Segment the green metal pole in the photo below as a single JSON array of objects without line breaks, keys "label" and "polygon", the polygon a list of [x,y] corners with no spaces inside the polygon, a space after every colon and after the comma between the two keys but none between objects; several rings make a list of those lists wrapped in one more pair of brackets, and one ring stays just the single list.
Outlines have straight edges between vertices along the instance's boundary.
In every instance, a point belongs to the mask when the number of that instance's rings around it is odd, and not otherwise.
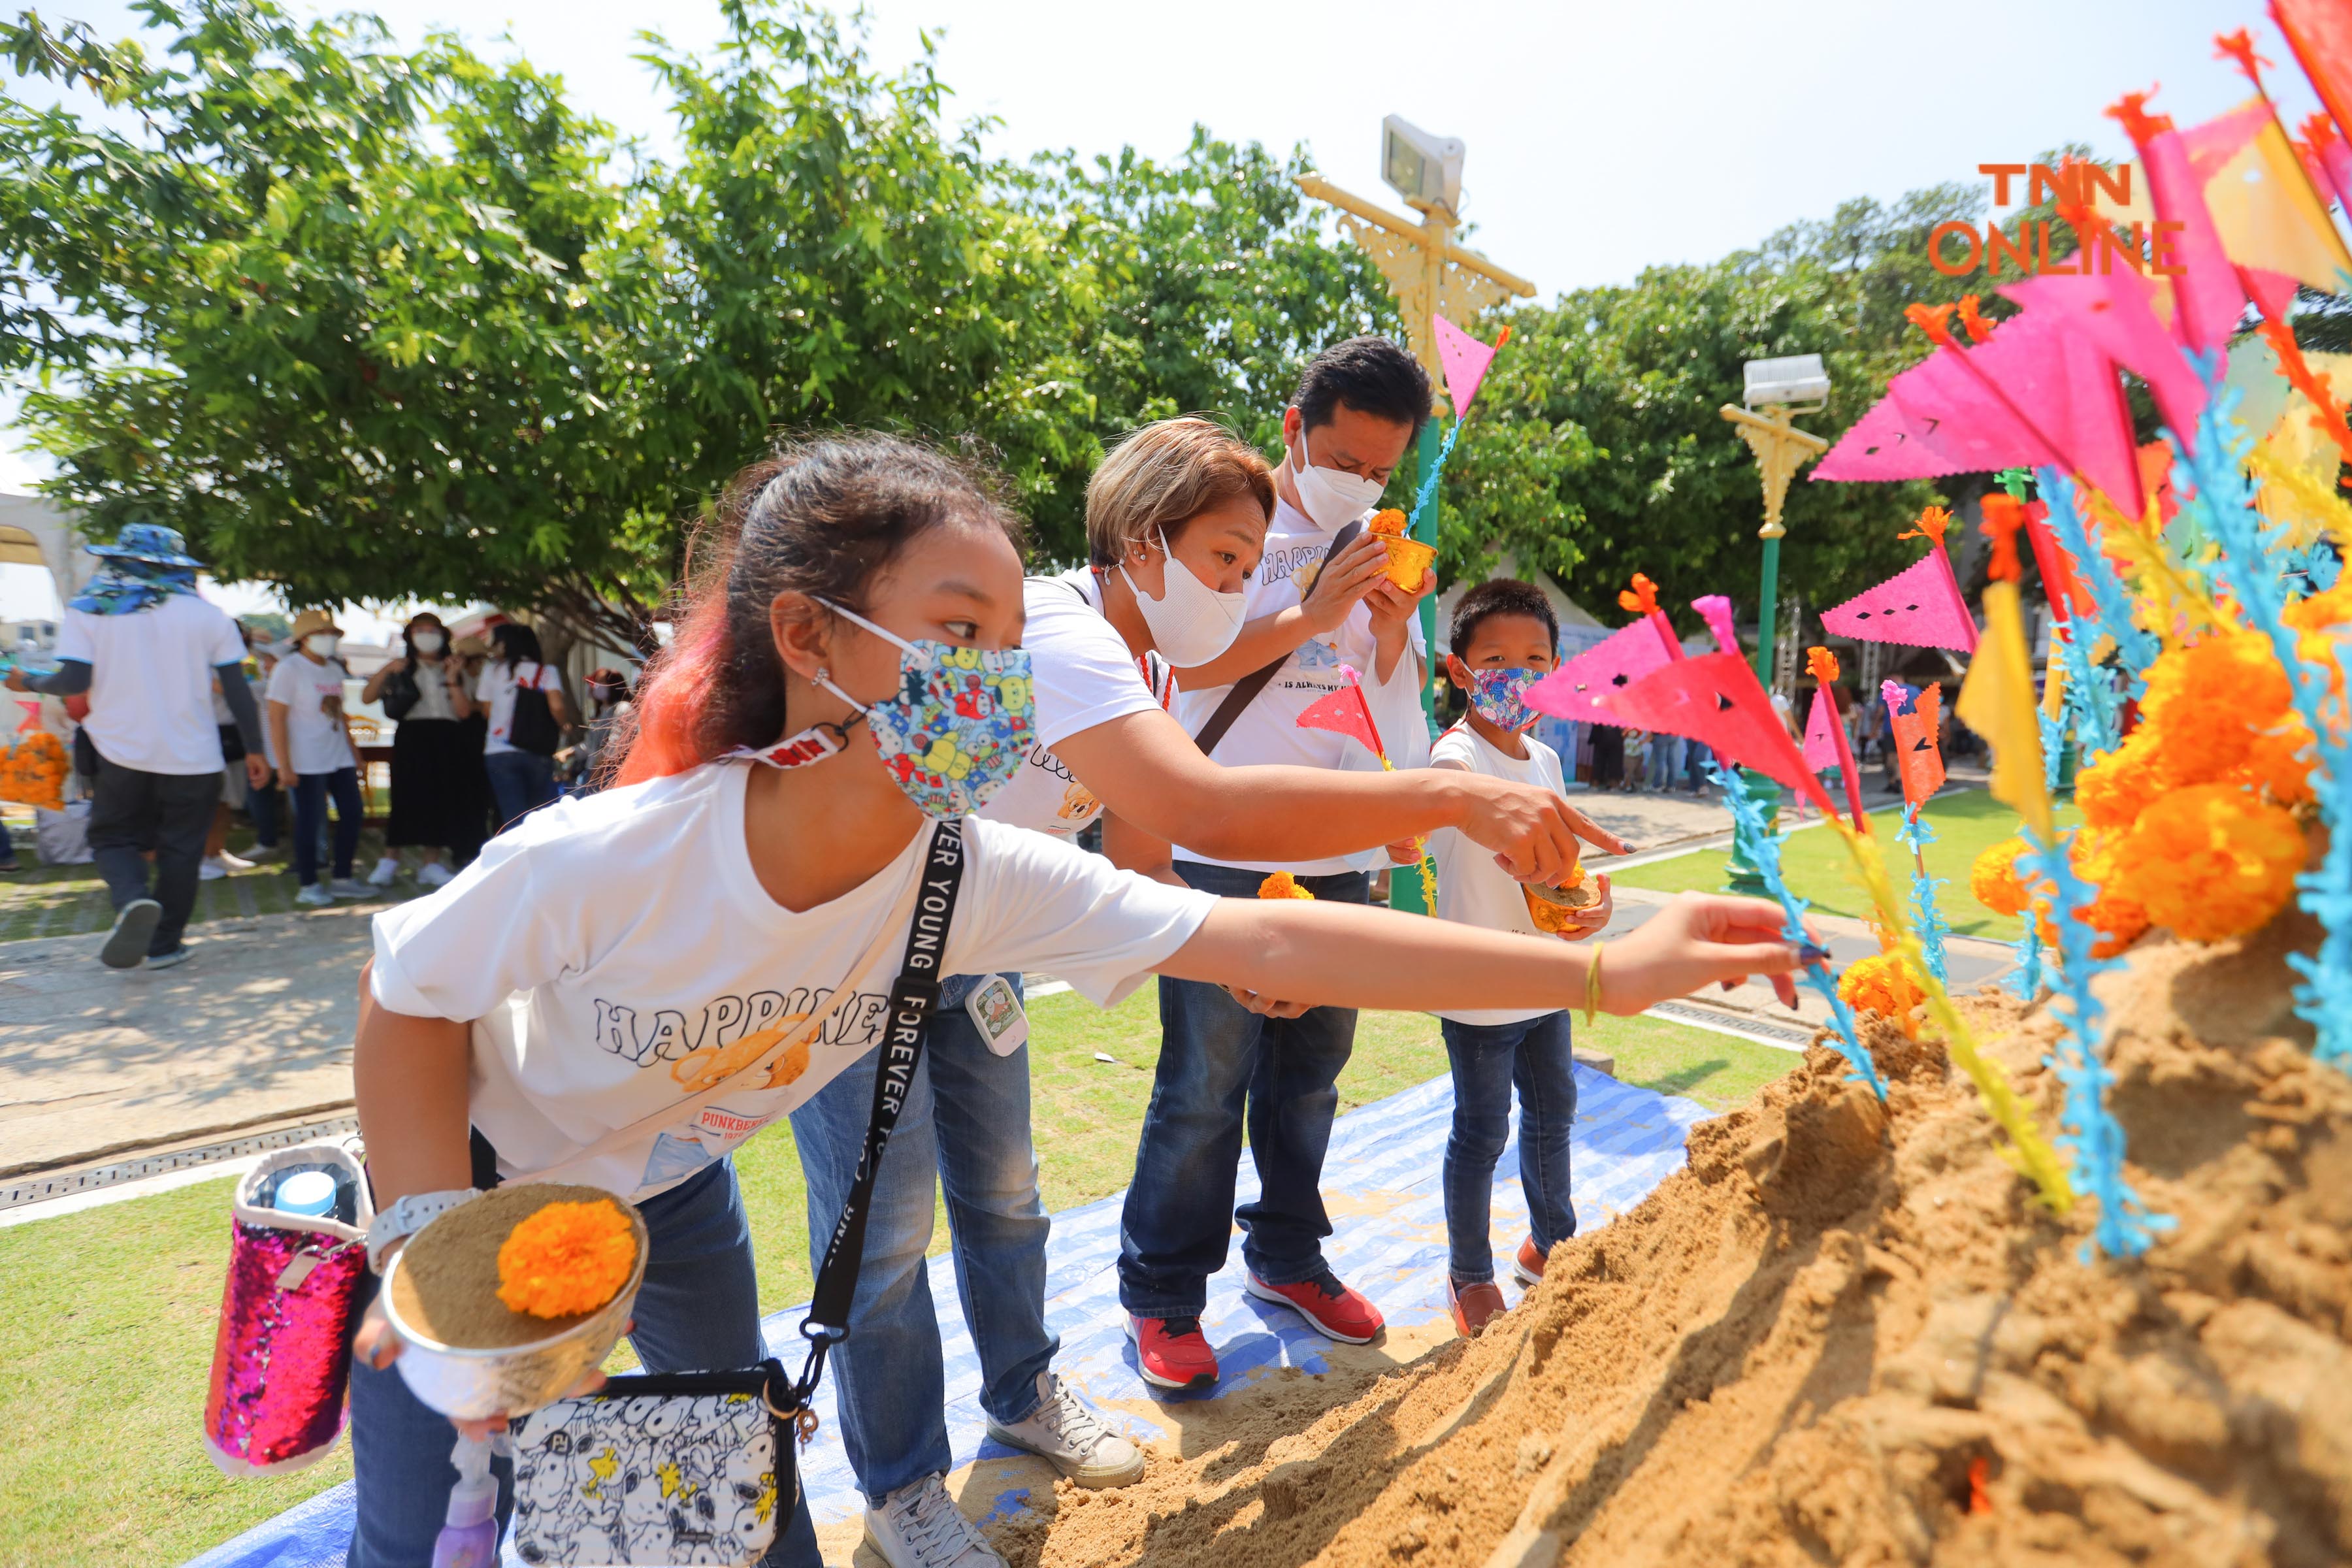
[{"label": "green metal pole", "polygon": [[[1419,611],[1424,647],[1429,650],[1424,664],[1424,681],[1422,697],[1425,722],[1433,740],[1438,731],[1434,713],[1434,671],[1435,595],[1422,601]],[[1400,911],[1430,914],[1418,871],[1411,866],[1391,866],[1390,908]],[[1442,441],[1434,416],[1422,426],[1415,451],[1414,491],[1436,463]],[[1412,536],[1434,546],[1438,539],[1442,501],[1434,497]]]},{"label": "green metal pole", "polygon": [[[1759,682],[1769,691],[1772,676],[1777,612],[1777,584],[1780,540],[1776,536],[1763,540],[1759,619],[1759,643],[1754,660]],[[1727,868],[1727,890],[1759,899],[1771,896],[1757,867],[1755,852],[1744,832],[1737,835]],[[1773,780],[1759,772],[1742,769],[1741,778],[1749,798],[1761,807],[1767,834],[1776,834],[1780,789]]]}]

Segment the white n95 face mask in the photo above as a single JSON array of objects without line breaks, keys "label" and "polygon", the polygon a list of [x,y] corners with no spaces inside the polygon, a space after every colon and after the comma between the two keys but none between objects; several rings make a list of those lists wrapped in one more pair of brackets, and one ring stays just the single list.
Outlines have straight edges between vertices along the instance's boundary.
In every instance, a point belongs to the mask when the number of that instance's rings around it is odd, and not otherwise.
[{"label": "white n95 face mask", "polygon": [[1304,511],[1321,528],[1331,531],[1356,519],[1378,502],[1386,486],[1383,482],[1337,469],[1312,466],[1306,431],[1302,425],[1299,447],[1293,476]]},{"label": "white n95 face mask", "polygon": [[321,658],[333,658],[339,647],[341,637],[329,632],[308,635],[304,639],[305,646],[309,651]]},{"label": "white n95 face mask", "polygon": [[1159,653],[1172,666],[1183,668],[1207,664],[1226,651],[1236,639],[1243,624],[1245,593],[1223,593],[1211,588],[1192,570],[1172,555],[1162,529],[1157,541],[1164,558],[1163,596],[1156,600],[1146,595],[1121,563],[1118,570],[1129,587]]}]

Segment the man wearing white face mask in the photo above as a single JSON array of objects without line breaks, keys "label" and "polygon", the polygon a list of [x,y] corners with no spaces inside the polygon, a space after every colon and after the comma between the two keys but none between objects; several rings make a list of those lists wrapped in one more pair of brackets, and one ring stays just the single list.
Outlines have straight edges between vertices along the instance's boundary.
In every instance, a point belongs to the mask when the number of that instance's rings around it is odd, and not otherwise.
[{"label": "man wearing white face mask", "polygon": [[[325,610],[309,609],[297,616],[291,633],[293,651],[280,659],[267,688],[268,720],[281,787],[293,802],[295,863],[300,885],[295,901],[311,907],[327,905],[337,898],[370,898],[373,889],[352,878],[362,808],[355,756],[345,724],[343,704],[347,668],[336,656],[341,634]],[[320,884],[319,843],[331,796],[336,812],[331,880]]]}]

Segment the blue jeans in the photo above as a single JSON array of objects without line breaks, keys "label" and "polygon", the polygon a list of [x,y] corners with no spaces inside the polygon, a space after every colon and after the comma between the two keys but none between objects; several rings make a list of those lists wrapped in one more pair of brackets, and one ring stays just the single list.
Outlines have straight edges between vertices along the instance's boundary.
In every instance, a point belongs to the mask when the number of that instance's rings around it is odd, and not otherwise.
[{"label": "blue jeans", "polygon": [[1680,738],[1654,732],[1651,736],[1646,781],[1649,789],[1662,791],[1668,788],[1679,768],[1683,742]]},{"label": "blue jeans", "polygon": [[[1027,1047],[1001,1058],[990,1053],[963,1003],[985,975],[948,978],[914,1080],[877,1177],[847,1340],[829,1357],[828,1371],[847,1458],[865,1494],[877,1506],[893,1491],[953,1466],[946,1426],[942,1345],[925,1262],[935,1215],[934,1171],[944,1188],[959,1297],[982,1365],[981,1405],[992,1419],[1010,1425],[1028,1417],[1040,1403],[1036,1383],[1059,1349],[1045,1322],[1045,1245],[1050,1225],[1042,1205],[1031,1139]],[[815,1268],[849,1193],[871,1113],[877,1055],[869,1052],[791,1115],[807,1186],[812,1268]]]},{"label": "blue jeans", "polygon": [[493,795],[499,830],[528,813],[557,799],[553,758],[519,751],[486,753],[483,763]]},{"label": "blue jeans", "polygon": [[[1336,1079],[1351,1054],[1356,1010],[1317,1006],[1296,1019],[1276,1019],[1248,1011],[1216,984],[1162,978],[1158,982],[1163,1041],[1121,1225],[1120,1300],[1129,1312],[1145,1317],[1196,1317],[1205,1306],[1207,1279],[1224,1266],[1233,1220],[1244,1228],[1244,1257],[1248,1268],[1268,1285],[1297,1284],[1325,1270],[1319,1242],[1332,1233],[1318,1185],[1338,1100]],[[1223,896],[1254,899],[1265,873],[1179,860],[1174,868],[1192,887]],[[1318,900],[1362,904],[1370,900],[1368,873],[1298,878]],[[1249,1143],[1262,1189],[1258,1199],[1235,1210],[1234,1202],[1245,1113]]]},{"label": "blue jeans", "polygon": [[299,884],[310,887],[319,879],[320,845],[331,795],[335,816],[331,877],[347,879],[352,876],[361,822],[362,804],[356,768],[348,766],[327,773],[298,774],[293,798],[295,861]]},{"label": "blue jeans", "polygon": [[1443,1165],[1443,1184],[1452,1277],[1461,1284],[1492,1281],[1495,1270],[1489,1235],[1493,1175],[1509,1135],[1511,1092],[1516,1083],[1520,1101],[1519,1165],[1537,1249],[1545,1253],[1577,1229],[1570,1192],[1570,1137],[1577,1100],[1569,1013],[1563,1010],[1510,1025],[1474,1026],[1441,1019],[1456,1101]]},{"label": "blue jeans", "polygon": [[[761,1340],[751,1238],[731,1163],[721,1162],[639,1205],[650,1236],[647,1268],[635,1308],[631,1342],[647,1372],[733,1370],[755,1366],[769,1354]],[[449,1421],[415,1398],[395,1365],[378,1371],[353,1364],[349,1408],[358,1508],[346,1568],[427,1568],[457,1475],[449,1458],[457,1436]],[[763,1562],[767,1568],[819,1568],[821,1562],[805,1501],[801,1500]],[[503,1535],[512,1507],[512,1461],[498,1457],[491,1462],[499,1485],[498,1519]]]}]

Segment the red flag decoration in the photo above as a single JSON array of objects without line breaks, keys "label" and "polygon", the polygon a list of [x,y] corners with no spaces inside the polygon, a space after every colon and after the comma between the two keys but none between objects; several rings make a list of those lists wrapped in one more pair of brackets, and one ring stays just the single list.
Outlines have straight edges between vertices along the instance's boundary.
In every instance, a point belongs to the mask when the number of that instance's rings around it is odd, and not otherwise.
[{"label": "red flag decoration", "polygon": [[2046,522],[2048,509],[2046,502],[2038,500],[2025,504],[2024,511],[2026,530],[2042,578],[2045,597],[2061,625],[2070,621],[2076,615],[2095,615],[2095,607],[2087,589],[2077,577],[2064,552],[2059,546]]},{"label": "red flag decoration", "polygon": [[2324,113],[2314,113],[2302,123],[2305,140],[2294,143],[2297,154],[2303,161],[2316,190],[2326,199],[2352,205],[2352,145],[2336,130]]},{"label": "red flag decoration", "polygon": [[1708,746],[1727,763],[1754,768],[1815,802],[1826,816],[1837,816],[1837,809],[1812,773],[1745,659],[1734,652],[1718,652],[1679,660],[1655,668],[1607,701],[1612,721],[1626,726],[1696,739]]},{"label": "red flag decoration", "polygon": [[1385,750],[1360,689],[1356,672],[1349,666],[1339,667],[1348,683],[1318,699],[1298,714],[1297,726],[1330,731],[1357,740],[1385,763]]},{"label": "red flag decoration", "polygon": [[1465,416],[1496,353],[1508,337],[1508,328],[1494,346],[1488,346],[1457,328],[1441,315],[1432,317],[1437,350],[1456,421]]},{"label": "red flag decoration", "polygon": [[2305,73],[2343,137],[2352,137],[2352,13],[2337,0],[2271,0],[2269,14],[2288,42]]},{"label": "red flag decoration", "polygon": [[1915,810],[1922,806],[1945,782],[1946,773],[1940,752],[1940,687],[1931,684],[1914,693],[1908,688],[1892,680],[1883,683],[1883,693],[1889,706],[1896,750],[1896,761],[1906,803]]},{"label": "red flag decoration", "polygon": [[1566,720],[1609,724],[1620,722],[1611,712],[1608,700],[1680,656],[1679,643],[1668,644],[1654,624],[1645,617],[1618,630],[1601,642],[1574,657],[1528,688],[1521,700],[1538,711]]},{"label": "red flag decoration", "polygon": [[1977,645],[1977,626],[1962,595],[1941,539],[1949,515],[1931,506],[1922,515],[1918,532],[1901,537],[1926,537],[1931,545],[1927,557],[1864,593],[1822,614],[1823,630],[1864,641],[1945,648],[1972,654]]}]

